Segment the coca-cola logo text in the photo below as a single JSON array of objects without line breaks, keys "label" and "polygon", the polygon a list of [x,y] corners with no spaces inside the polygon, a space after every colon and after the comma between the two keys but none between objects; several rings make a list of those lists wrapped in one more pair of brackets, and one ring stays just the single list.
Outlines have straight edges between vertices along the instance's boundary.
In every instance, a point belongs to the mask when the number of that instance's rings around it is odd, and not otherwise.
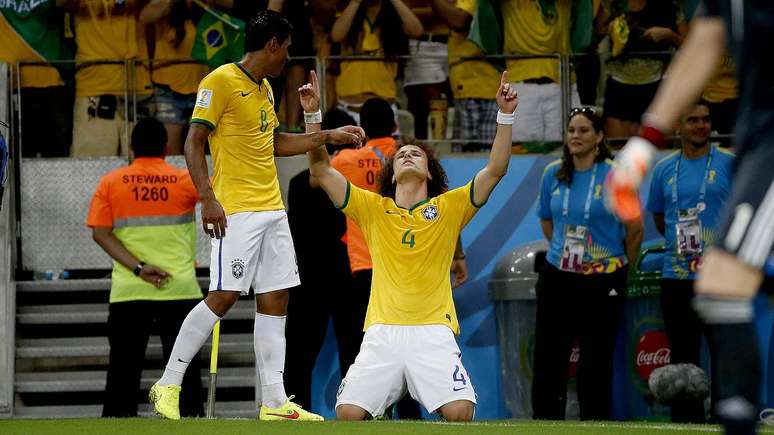
[{"label": "coca-cola logo text", "polygon": [[670,356],[671,350],[668,348],[660,348],[654,352],[646,353],[644,350],[640,350],[637,355],[636,364],[637,366],[648,365],[656,365],[659,367],[670,363]]},{"label": "coca-cola logo text", "polygon": [[656,369],[670,363],[670,357],[671,351],[669,345],[668,339],[664,331],[660,330],[652,330],[645,333],[638,341],[635,351],[635,367],[642,380],[647,383],[652,372]]}]

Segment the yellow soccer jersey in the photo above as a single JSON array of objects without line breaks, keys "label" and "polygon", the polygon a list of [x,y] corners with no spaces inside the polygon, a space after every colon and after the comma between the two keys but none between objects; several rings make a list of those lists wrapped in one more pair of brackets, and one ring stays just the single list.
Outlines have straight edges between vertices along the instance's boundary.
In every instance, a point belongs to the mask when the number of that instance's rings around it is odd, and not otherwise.
[{"label": "yellow soccer jersey", "polygon": [[472,203],[473,181],[466,185],[420,203],[409,209],[400,208],[391,198],[386,198],[348,183],[346,199],[340,208],[345,214],[355,220],[362,230],[373,261],[373,273],[370,297],[365,321],[364,330],[374,324],[410,325],[442,324],[449,327],[455,334],[459,334],[459,325],[452,296],[450,280],[450,269],[458,234],[479,209]]},{"label": "yellow soccer jersey", "polygon": [[271,87],[265,78],[260,84],[236,62],[218,67],[200,82],[191,122],[203,124],[210,128],[211,132],[208,138],[213,159],[213,191],[228,215],[239,212],[278,210],[284,209],[274,159],[274,131],[279,125],[273,106],[274,101]]},{"label": "yellow soccer jersey", "polygon": [[[450,36],[448,46],[449,79],[452,87],[453,94],[455,99],[494,99],[499,87],[500,73],[493,65],[484,60],[476,61],[461,59],[466,57],[483,56],[481,49],[468,39],[468,32],[461,32],[453,31]],[[456,7],[473,16],[479,0],[457,0]]]},{"label": "yellow soccer jersey", "polygon": [[[571,15],[572,4],[570,0],[556,0],[555,5],[555,13],[542,13],[540,9],[540,3],[533,0],[507,0],[501,3],[504,29],[504,54],[545,54],[560,53],[567,54],[571,52],[570,41]],[[537,59],[511,59],[507,61],[507,68],[509,72],[509,81],[514,82],[547,77],[559,84],[559,64],[557,59],[545,58]]]}]

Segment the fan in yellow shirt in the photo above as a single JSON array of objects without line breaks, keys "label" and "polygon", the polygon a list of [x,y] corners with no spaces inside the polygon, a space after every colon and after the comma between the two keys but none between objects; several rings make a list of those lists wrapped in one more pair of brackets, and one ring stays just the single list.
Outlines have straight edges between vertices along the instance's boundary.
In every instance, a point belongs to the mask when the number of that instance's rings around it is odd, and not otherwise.
[{"label": "fan in yellow shirt", "polygon": [[[562,142],[562,131],[561,92],[559,72],[559,61],[554,54],[569,54],[571,50],[571,40],[572,0],[543,1],[531,0],[503,0],[500,4],[503,22],[503,49],[505,55],[546,55],[550,57],[518,59],[507,59],[507,69],[512,72],[511,79],[521,99],[513,131],[513,142],[548,141]],[[571,107],[580,106],[580,101],[576,84],[571,84]]]},{"label": "fan in yellow shirt", "polygon": [[[460,353],[454,336],[460,332],[452,297],[449,271],[457,237],[476,212],[487,200],[493,189],[506,173],[510,155],[513,114],[518,102],[515,92],[509,84],[506,71],[502,76],[496,98],[499,109],[497,131],[488,163],[466,186],[448,191],[446,175],[431,148],[423,144],[400,144],[394,156],[386,161],[380,175],[380,194],[354,187],[340,172],[331,167],[327,152],[322,147],[309,152],[310,170],[334,203],[360,226],[373,259],[373,279],[361,351],[339,388],[336,408],[338,420],[359,420],[382,415],[386,407],[402,397],[406,390],[430,412],[437,412],[449,421],[467,421],[472,419],[476,400],[474,390],[460,358]],[[302,86],[301,95],[319,95],[319,89],[313,84]],[[319,124],[308,125],[307,131],[319,130]]]},{"label": "fan in yellow shirt", "polygon": [[71,155],[77,157],[124,155],[128,153],[128,121],[135,121],[131,113],[136,109],[138,117],[147,117],[152,113],[151,88],[148,66],[148,54],[145,29],[138,21],[137,17],[149,4],[136,0],[72,0],[75,6],[74,23],[76,50],[75,100],[73,111],[73,140]]}]

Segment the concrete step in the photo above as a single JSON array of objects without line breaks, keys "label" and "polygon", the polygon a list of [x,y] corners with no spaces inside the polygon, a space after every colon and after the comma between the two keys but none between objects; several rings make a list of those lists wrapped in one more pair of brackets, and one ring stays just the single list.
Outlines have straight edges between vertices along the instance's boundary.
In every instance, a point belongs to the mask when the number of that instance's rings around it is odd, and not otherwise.
[{"label": "concrete step", "polygon": [[[17,292],[57,292],[86,291],[109,291],[111,284],[111,279],[107,278],[101,279],[76,279],[19,281],[15,282]],[[206,289],[209,285],[209,277],[196,277],[201,288]]]},{"label": "concrete step", "polygon": [[[59,372],[17,373],[15,379],[15,393],[21,393],[85,392],[96,392],[105,391],[106,371],[101,370],[97,371]],[[250,388],[254,387],[255,371],[253,367],[227,367],[218,369],[217,388],[236,388],[245,387]],[[140,389],[147,390],[162,376],[162,370],[143,370],[141,377]],[[209,381],[209,369],[201,369],[202,385],[206,388]]]},{"label": "concrete step", "polygon": [[[85,324],[106,323],[108,316],[108,303],[99,304],[68,304],[46,305],[35,305],[19,306],[17,310],[17,322],[21,325],[47,325],[70,324]],[[238,300],[226,315],[224,320],[252,320],[255,316],[255,301],[247,299]]]},{"label": "concrete step", "polygon": [[[107,337],[79,337],[76,338],[17,339],[16,352],[16,359],[35,358],[61,358],[84,357],[107,357],[109,353],[109,345]],[[222,354],[239,353],[253,353],[253,333],[244,333],[242,334],[229,334],[221,335],[218,352]],[[160,359],[162,355],[161,343],[158,335],[150,338],[146,353],[146,358]],[[209,340],[203,347],[202,351],[205,355],[209,355],[211,349]]]},{"label": "concrete step", "polygon": [[[27,407],[19,406],[14,409],[14,418],[29,419],[48,419],[71,418],[95,418],[101,416],[102,409],[102,405],[71,405],[69,406],[41,406]],[[241,418],[254,419],[256,416],[256,407],[254,401],[216,401],[215,412],[216,418]],[[140,417],[151,417],[155,416],[150,404],[140,404],[138,412]]]}]

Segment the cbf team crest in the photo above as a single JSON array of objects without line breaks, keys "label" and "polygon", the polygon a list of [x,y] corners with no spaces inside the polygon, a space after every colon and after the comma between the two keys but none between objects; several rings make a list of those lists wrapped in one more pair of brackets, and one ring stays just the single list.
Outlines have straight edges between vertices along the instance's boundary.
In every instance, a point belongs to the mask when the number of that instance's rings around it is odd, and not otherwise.
[{"label": "cbf team crest", "polygon": [[438,210],[436,206],[434,205],[429,205],[423,209],[422,212],[423,217],[428,221],[432,221],[436,219],[438,216]]},{"label": "cbf team crest", "polygon": [[232,270],[232,274],[235,279],[240,279],[243,277],[244,273],[245,265],[243,260],[238,258],[232,261],[231,266]]}]

